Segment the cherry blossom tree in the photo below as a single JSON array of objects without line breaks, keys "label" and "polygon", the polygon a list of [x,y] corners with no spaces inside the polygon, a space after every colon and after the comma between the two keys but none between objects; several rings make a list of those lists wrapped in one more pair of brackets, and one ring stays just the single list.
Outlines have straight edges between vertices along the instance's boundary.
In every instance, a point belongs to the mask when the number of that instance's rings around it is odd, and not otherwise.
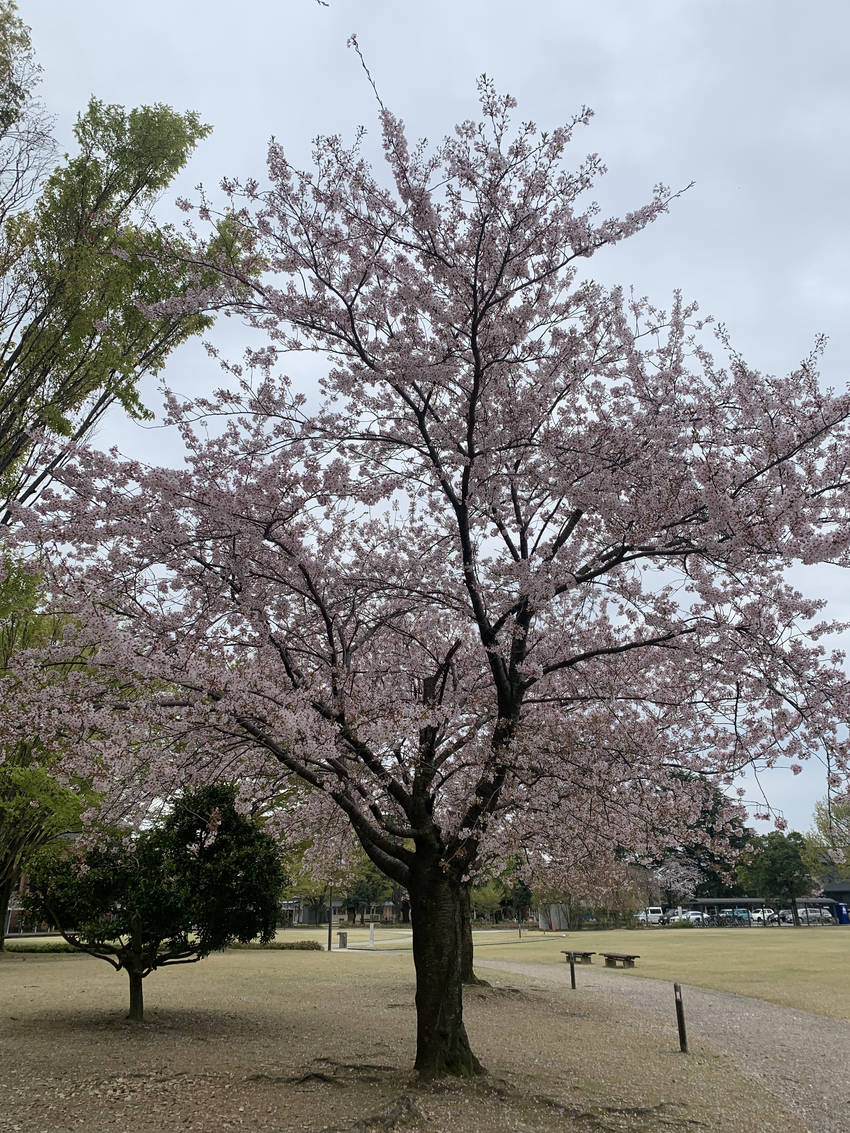
[{"label": "cherry blossom tree", "polygon": [[[226,182],[228,223],[238,226],[242,267],[223,276],[218,296],[269,337],[231,372],[233,389],[192,404],[169,398],[169,415],[186,442],[186,464],[177,472],[94,452],[84,453],[27,533],[44,545],[44,570],[75,634],[64,648],[89,662],[63,686],[63,699],[38,703],[38,727],[86,731],[76,758],[110,768],[111,781],[135,786],[219,773],[261,776],[252,760],[270,761],[311,788],[317,807],[339,807],[373,863],[410,893],[417,986],[417,1069],[423,1077],[481,1072],[463,1024],[460,971],[462,891],[482,853],[514,853],[534,836],[534,850],[600,872],[624,850],[648,861],[682,840],[709,787],[752,764],[803,759],[825,746],[836,777],[846,772],[847,682],[838,658],[825,651],[819,603],[796,592],[784,575],[791,562],[847,564],[848,396],[821,390],[814,356],[782,378],[754,371],[719,334],[716,361],[695,308],[676,295],[668,312],[587,277],[586,257],[643,229],[666,211],[672,194],[659,186],[648,203],[622,219],[604,219],[587,195],[603,167],[595,155],[568,168],[566,150],[589,111],[549,133],[510,120],[514,102],[481,80],[481,120],[461,123],[442,143],[410,145],[401,121],[381,105],[382,142],[389,178],[382,180],[359,149],[332,137],[317,140],[312,170],[296,170],[277,141],[269,147],[268,184]],[[314,351],[327,361],[316,398],[294,393],[278,369],[291,351]],[[124,738],[149,728],[170,736],[144,769],[132,764]],[[36,697],[38,659],[32,658],[5,699]]]}]

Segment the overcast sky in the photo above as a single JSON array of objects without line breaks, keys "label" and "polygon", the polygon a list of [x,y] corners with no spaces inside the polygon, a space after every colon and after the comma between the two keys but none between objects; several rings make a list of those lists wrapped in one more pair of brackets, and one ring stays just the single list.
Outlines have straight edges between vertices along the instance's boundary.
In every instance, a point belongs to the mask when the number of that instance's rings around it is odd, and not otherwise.
[{"label": "overcast sky", "polygon": [[[753,367],[779,373],[795,367],[821,331],[830,337],[822,371],[825,385],[842,388],[850,376],[850,185],[850,68],[850,5],[844,0],[550,0],[331,0],[327,8],[311,0],[152,0],[134,6],[110,0],[18,0],[44,71],[43,93],[63,149],[71,148],[73,120],[91,96],[128,106],[161,102],[196,111],[214,127],[175,190],[190,196],[198,181],[213,189],[223,175],[262,176],[266,142],[274,134],[294,159],[306,162],[314,135],[338,132],[349,138],[361,123],[377,136],[374,97],[346,40],[355,31],[385,102],[405,120],[411,135],[437,139],[477,110],[475,80],[484,71],[519,100],[518,117],[552,128],[587,103],[597,115],[573,142],[577,162],[586,152],[599,152],[610,169],[596,195],[606,212],[630,209],[646,201],[659,180],[675,188],[696,182],[661,222],[591,262],[598,277],[631,285],[663,304],[676,286],[727,325],[734,343]],[[796,829],[807,830],[814,801],[825,793],[821,768],[813,762],[798,779],[774,772],[766,781],[770,799]],[[218,371],[196,347],[182,349],[165,377],[186,394],[220,383]],[[113,418],[98,440],[149,458],[167,439]],[[802,580],[806,590],[829,597],[831,611],[850,620],[850,600],[843,577],[821,569]],[[238,327],[228,326],[228,340],[238,352]],[[149,389],[146,402],[155,409],[156,391]]]}]

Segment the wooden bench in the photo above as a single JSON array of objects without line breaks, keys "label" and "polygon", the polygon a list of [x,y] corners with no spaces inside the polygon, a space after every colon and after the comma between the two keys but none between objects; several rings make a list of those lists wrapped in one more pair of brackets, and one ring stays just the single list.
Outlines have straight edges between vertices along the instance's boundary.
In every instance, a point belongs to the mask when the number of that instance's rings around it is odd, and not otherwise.
[{"label": "wooden bench", "polygon": [[574,963],[585,964],[592,964],[591,956],[598,954],[593,951],[565,950],[561,950],[565,957],[565,962],[569,963],[571,959]]},{"label": "wooden bench", "polygon": [[605,966],[615,968],[621,963],[623,968],[632,968],[635,966],[634,961],[640,957],[636,954],[606,953],[601,954],[605,959]]}]

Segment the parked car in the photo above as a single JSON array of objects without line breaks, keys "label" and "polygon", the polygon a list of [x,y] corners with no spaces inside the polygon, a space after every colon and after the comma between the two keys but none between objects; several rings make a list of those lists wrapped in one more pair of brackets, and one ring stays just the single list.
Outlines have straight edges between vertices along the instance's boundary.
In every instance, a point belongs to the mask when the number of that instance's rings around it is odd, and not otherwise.
[{"label": "parked car", "polygon": [[662,907],[648,906],[634,915],[639,924],[652,924],[657,925],[667,923],[664,914]]},{"label": "parked car", "polygon": [[747,926],[750,922],[750,917],[747,909],[743,908],[726,908],[718,911],[714,917],[714,922],[720,926]]},{"label": "parked car", "polygon": [[800,922],[804,924],[808,923],[813,924],[833,923],[833,918],[828,908],[819,906],[807,907],[803,906],[798,908]]},{"label": "parked car", "polygon": [[760,909],[753,909],[751,915],[754,923],[759,924],[775,923],[776,918],[776,914],[774,910],[769,908]]},{"label": "parked car", "polygon": [[668,924],[672,924],[686,922],[696,924],[702,924],[707,918],[703,912],[695,910],[682,909],[680,914],[678,909],[668,909],[665,913],[666,919]]},{"label": "parked car", "polygon": [[703,914],[697,911],[691,910],[684,908],[679,907],[675,908],[669,908],[664,911],[665,921],[666,925],[685,922],[692,923],[702,923]]}]

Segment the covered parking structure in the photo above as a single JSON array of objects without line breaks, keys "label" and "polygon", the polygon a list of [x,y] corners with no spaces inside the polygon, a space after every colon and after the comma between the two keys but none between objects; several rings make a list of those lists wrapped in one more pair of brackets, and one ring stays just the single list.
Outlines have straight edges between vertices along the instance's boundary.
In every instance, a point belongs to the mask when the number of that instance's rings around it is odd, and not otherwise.
[{"label": "covered parking structure", "polygon": [[[740,923],[755,924],[763,924],[767,923],[763,916],[760,920],[753,920],[753,913],[770,909],[778,914],[779,908],[785,903],[785,898],[775,898],[770,902],[763,897],[746,897],[724,898],[711,897],[694,899],[690,903],[693,908],[715,917],[721,917],[725,911],[736,909],[746,910],[747,914],[746,923],[742,918]],[[811,921],[809,909],[827,909],[834,921],[840,921],[837,902],[832,898],[805,897],[797,899],[797,909],[800,923],[823,923]],[[777,915],[776,924],[779,928],[780,922]]]}]

